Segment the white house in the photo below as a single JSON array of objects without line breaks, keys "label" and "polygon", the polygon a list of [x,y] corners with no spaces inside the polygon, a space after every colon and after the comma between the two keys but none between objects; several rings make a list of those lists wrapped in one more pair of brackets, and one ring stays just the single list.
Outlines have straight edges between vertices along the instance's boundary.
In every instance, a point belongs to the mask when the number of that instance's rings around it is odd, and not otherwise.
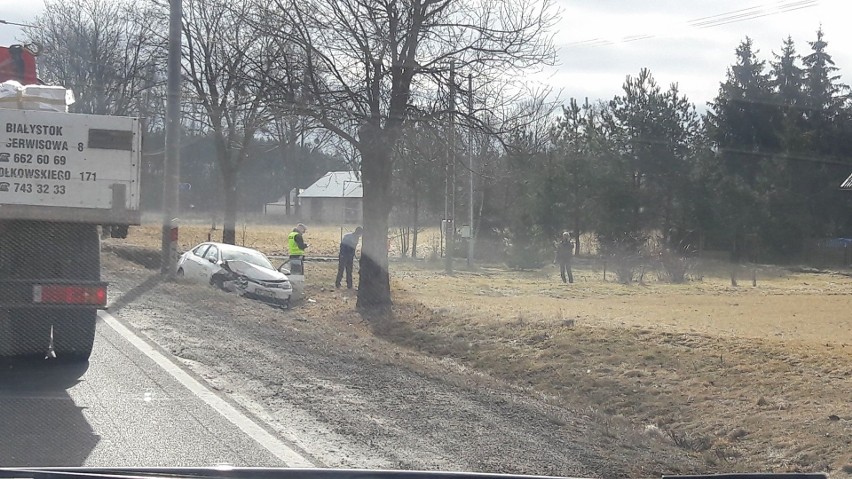
[{"label": "white house", "polygon": [[299,194],[300,206],[300,218],[314,223],[355,224],[362,222],[362,186],[359,172],[347,171],[338,171],[336,172],[329,172]]}]

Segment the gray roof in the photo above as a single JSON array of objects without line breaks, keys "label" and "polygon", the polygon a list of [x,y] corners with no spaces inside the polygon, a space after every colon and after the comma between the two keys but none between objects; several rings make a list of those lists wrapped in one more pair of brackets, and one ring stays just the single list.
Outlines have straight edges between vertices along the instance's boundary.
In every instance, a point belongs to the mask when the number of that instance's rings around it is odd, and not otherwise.
[{"label": "gray roof", "polygon": [[850,176],[841,184],[840,188],[843,189],[847,189],[852,190],[852,174],[850,174]]},{"label": "gray roof", "polygon": [[300,193],[299,197],[304,198],[362,198],[362,186],[359,173],[350,171],[340,171],[336,172],[329,172],[310,186]]}]

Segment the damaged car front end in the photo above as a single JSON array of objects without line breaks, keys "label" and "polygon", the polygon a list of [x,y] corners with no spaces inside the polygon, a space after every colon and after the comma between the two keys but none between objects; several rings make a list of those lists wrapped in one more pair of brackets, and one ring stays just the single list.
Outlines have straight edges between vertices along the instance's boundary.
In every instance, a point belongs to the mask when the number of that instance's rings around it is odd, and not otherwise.
[{"label": "damaged car front end", "polygon": [[242,296],[253,299],[288,308],[293,291],[292,285],[285,274],[272,270],[266,269],[245,261],[235,260],[225,260],[221,265],[221,270],[211,277],[211,283],[226,291],[235,292]]}]

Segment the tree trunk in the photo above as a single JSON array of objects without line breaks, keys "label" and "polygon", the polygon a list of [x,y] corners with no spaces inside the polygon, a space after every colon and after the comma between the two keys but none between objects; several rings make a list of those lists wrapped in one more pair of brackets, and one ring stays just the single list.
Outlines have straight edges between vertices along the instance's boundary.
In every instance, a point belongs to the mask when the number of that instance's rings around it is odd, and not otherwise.
[{"label": "tree trunk", "polygon": [[574,237],[575,241],[574,248],[574,257],[579,256],[580,252],[580,236],[581,232],[579,216],[579,211],[575,211],[574,232]]},{"label": "tree trunk", "polygon": [[363,212],[364,226],[362,252],[360,260],[359,284],[357,307],[362,311],[385,309],[391,305],[388,265],[388,220],[392,204],[391,195],[392,162],[388,133],[377,126],[368,124],[361,128],[359,133],[363,192]]},{"label": "tree trunk", "polygon": [[237,203],[237,177],[236,172],[229,169],[223,169],[222,174],[223,181],[224,213],[222,242],[228,244],[235,244],[236,240],[236,225]]},{"label": "tree trunk", "polygon": [[410,227],[406,226],[399,227],[400,245],[400,258],[407,256],[409,244],[410,235]]},{"label": "tree trunk", "polygon": [[286,186],[285,191],[285,215],[289,218],[291,215],[291,207],[290,188]]},{"label": "tree trunk", "polygon": [[663,226],[664,240],[666,248],[676,250],[681,245],[675,245],[673,240],[671,219],[673,207],[673,196],[667,194],[665,201],[665,206]]},{"label": "tree trunk", "polygon": [[415,195],[414,200],[412,216],[412,226],[413,230],[412,234],[411,253],[411,258],[416,260],[417,254],[417,244],[419,225],[419,202],[416,188],[413,193]]}]

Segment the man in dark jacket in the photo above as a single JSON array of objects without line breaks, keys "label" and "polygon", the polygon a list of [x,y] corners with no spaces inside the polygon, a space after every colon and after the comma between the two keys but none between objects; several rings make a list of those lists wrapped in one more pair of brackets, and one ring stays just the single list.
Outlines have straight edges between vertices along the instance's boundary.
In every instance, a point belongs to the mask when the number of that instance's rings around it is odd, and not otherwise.
[{"label": "man in dark jacket", "polygon": [[353,232],[344,235],[340,244],[339,255],[338,271],[335,284],[335,288],[340,288],[343,275],[345,269],[346,275],[347,289],[353,289],[353,272],[354,260],[358,244],[363,230],[359,225]]},{"label": "man in dark jacket", "polygon": [[556,244],[556,256],[554,262],[558,262],[560,266],[560,272],[563,283],[574,283],[571,265],[574,246],[569,232],[564,232],[561,241]]}]

